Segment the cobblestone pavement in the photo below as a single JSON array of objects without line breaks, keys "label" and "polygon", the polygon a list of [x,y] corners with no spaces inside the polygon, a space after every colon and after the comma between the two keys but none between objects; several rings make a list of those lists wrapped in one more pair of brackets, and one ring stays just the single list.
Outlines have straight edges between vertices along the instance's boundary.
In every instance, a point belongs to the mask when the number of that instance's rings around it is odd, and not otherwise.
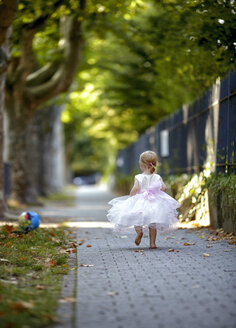
[{"label": "cobblestone pavement", "polygon": [[[172,234],[164,236],[157,235],[157,250],[150,250],[147,235],[143,239],[139,247],[134,245],[134,235],[115,236],[107,226],[101,223],[106,220],[105,216],[107,208],[106,202],[111,197],[106,191],[89,189],[78,193],[78,209],[81,204],[81,213],[77,212],[80,222],[84,221],[83,228],[78,228],[78,241],[86,240],[78,249],[78,271],[75,328],[82,328],[171,328],[200,328],[231,328],[236,327],[236,245],[229,245],[227,241],[209,241],[210,232],[207,228],[201,229],[181,229]],[[203,256],[204,252],[210,256]],[[187,242],[191,245],[183,245]]]}]

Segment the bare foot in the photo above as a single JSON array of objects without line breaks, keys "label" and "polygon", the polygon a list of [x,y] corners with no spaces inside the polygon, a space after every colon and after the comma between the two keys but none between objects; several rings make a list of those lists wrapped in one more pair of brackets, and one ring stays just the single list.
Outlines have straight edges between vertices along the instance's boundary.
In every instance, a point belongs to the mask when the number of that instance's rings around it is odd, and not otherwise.
[{"label": "bare foot", "polygon": [[135,240],[135,244],[138,246],[140,244],[143,234],[143,232],[139,232],[138,234],[137,232],[137,236]]},{"label": "bare foot", "polygon": [[150,249],[156,249],[158,247],[155,245],[150,245]]}]

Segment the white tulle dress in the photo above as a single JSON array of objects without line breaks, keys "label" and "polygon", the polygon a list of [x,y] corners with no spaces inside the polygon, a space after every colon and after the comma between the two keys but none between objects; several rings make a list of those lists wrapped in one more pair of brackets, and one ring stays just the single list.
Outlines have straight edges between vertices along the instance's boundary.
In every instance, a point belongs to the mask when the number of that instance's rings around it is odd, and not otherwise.
[{"label": "white tulle dress", "polygon": [[139,192],[133,196],[125,196],[112,199],[108,204],[112,206],[109,210],[107,216],[108,220],[114,225],[114,231],[116,232],[129,231],[126,229],[137,226],[145,228],[148,227],[153,227],[163,232],[173,231],[173,229],[177,228],[178,218],[177,220],[178,213],[177,209],[180,205],[176,200],[161,190],[164,184],[162,178],[157,174],[143,174],[135,175],[135,179],[138,183],[139,187]]}]

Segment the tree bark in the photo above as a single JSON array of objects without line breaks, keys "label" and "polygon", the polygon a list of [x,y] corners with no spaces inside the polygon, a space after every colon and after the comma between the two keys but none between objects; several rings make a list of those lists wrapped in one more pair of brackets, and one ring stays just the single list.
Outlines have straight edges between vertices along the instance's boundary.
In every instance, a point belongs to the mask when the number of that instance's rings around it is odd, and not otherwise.
[{"label": "tree bark", "polygon": [[40,126],[38,137],[39,137],[39,144],[41,156],[40,157],[38,163],[40,165],[39,178],[39,189],[41,194],[44,195],[55,192],[59,190],[64,186],[65,182],[65,168],[64,145],[64,135],[62,123],[60,119],[62,110],[62,107],[57,105],[53,105],[45,108],[37,112],[36,118],[39,126]]},{"label": "tree bark", "polygon": [[5,36],[9,27],[12,23],[14,17],[17,10],[18,2],[18,0],[2,0],[0,6],[0,46],[1,46],[5,39]]},{"label": "tree bark", "polygon": [[[37,71],[33,71],[34,63],[32,45],[33,39],[35,34],[42,23],[43,19],[37,19],[33,22],[25,27],[22,33],[21,48],[21,55],[18,61],[12,61],[8,71],[6,94],[6,100],[9,123],[10,135],[10,147],[9,151],[12,173],[12,193],[13,197],[23,203],[36,202],[37,191],[34,187],[34,182],[31,175],[32,167],[27,166],[30,162],[30,151],[27,140],[27,131],[32,124],[35,113],[39,106],[61,93],[67,91],[71,84],[79,62],[83,42],[81,21],[76,17],[65,17],[64,26],[64,31],[62,36],[65,45],[63,59],[60,64],[50,63]],[[85,0],[80,0],[79,5],[80,13],[85,7]]]},{"label": "tree bark", "polygon": [[7,209],[5,197],[4,174],[3,151],[3,138],[4,130],[3,117],[5,105],[5,89],[6,73],[8,64],[9,54],[9,40],[11,32],[9,29],[12,23],[12,21],[16,12],[18,4],[18,0],[2,0],[0,7],[0,217],[4,217],[4,213]]},{"label": "tree bark", "polygon": [[5,73],[3,72],[4,73],[0,73],[0,217],[3,217],[6,209],[4,181],[4,172],[3,153],[3,121],[4,103],[4,99],[5,79]]}]

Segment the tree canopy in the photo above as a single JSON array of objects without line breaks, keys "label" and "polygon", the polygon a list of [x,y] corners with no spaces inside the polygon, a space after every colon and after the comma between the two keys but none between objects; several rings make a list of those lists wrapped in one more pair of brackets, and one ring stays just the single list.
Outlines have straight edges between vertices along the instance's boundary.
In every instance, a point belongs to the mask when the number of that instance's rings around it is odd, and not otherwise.
[{"label": "tree canopy", "polygon": [[69,160],[72,161],[74,169],[79,172],[85,171],[88,167],[103,171],[107,165],[112,163],[111,155],[115,154],[117,150],[132,142],[149,127],[153,125],[164,116],[178,109],[182,104],[192,101],[211,85],[218,76],[224,76],[229,70],[234,68],[235,45],[233,35],[235,28],[235,16],[234,1],[221,0],[213,1],[194,0],[188,1],[175,0],[145,1],[132,1],[117,14],[111,14],[104,4],[100,13],[85,21],[85,46],[84,53],[73,88],[67,99],[67,105],[62,117],[65,124]]}]

